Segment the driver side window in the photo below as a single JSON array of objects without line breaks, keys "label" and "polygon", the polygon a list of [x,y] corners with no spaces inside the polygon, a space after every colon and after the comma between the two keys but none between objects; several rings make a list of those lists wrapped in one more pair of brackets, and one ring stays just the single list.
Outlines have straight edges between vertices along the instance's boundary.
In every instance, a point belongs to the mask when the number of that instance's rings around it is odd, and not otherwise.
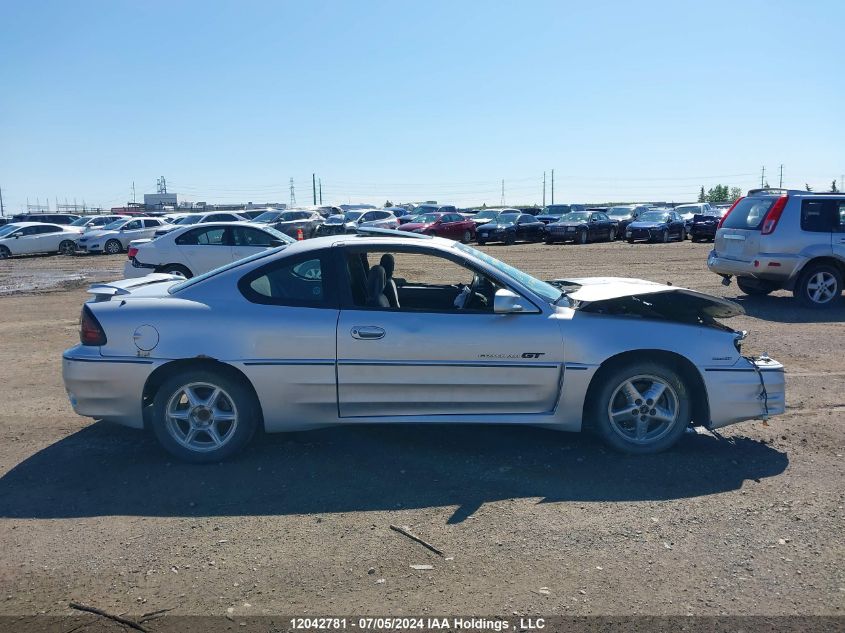
[{"label": "driver side window", "polygon": [[495,292],[502,287],[486,276],[450,259],[424,252],[349,249],[346,258],[351,300],[355,307],[422,312],[492,312]]}]

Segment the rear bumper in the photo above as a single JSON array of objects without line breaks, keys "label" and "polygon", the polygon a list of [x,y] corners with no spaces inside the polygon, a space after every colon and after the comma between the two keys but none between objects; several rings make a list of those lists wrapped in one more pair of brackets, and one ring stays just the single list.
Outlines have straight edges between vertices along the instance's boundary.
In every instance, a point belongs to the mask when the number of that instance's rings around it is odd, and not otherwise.
[{"label": "rear bumper", "polygon": [[785,378],[783,364],[768,358],[749,360],[742,357],[734,366],[705,368],[703,374],[709,398],[710,412],[710,423],[707,428],[715,429],[750,419],[764,419],[771,416],[783,414],[785,410]]},{"label": "rear bumper", "polygon": [[778,282],[785,286],[796,276],[804,260],[792,255],[782,255],[761,253],[752,260],[748,261],[720,256],[714,248],[708,255],[707,266],[710,271],[722,275],[730,275],[748,277],[752,277],[763,280]]},{"label": "rear bumper", "polygon": [[99,354],[99,348],[80,345],[65,351],[62,360],[62,369],[65,388],[74,411],[79,415],[108,421],[135,428],[143,428],[142,395],[147,378],[162,361],[132,357],[104,357]]},{"label": "rear bumper", "polygon": [[124,278],[136,278],[145,276],[152,273],[156,272],[156,267],[151,265],[140,265],[132,260],[128,260],[124,265],[124,270],[123,272]]},{"label": "rear bumper", "polygon": [[689,230],[691,236],[696,237],[705,237],[715,239],[716,231],[716,225],[706,225],[708,224],[700,225],[692,224]]}]

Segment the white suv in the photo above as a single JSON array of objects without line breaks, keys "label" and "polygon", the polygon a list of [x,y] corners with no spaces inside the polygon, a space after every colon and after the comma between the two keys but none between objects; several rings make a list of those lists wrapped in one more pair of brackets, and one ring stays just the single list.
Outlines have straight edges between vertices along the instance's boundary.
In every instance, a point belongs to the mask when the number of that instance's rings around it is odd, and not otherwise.
[{"label": "white suv", "polygon": [[799,301],[808,307],[825,308],[836,304],[842,293],[845,274],[845,193],[822,193],[777,189],[755,189],[737,201],[722,219],[717,229],[714,247],[708,258],[708,269],[725,277],[725,283],[730,283],[731,276],[736,276],[739,288],[748,295],[764,295],[778,289],[791,290]]}]

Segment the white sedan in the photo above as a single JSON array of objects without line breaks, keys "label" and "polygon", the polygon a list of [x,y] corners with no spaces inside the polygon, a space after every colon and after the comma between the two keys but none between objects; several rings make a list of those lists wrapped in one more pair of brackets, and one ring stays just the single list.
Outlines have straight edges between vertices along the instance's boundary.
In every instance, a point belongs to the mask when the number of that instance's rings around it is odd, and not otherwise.
[{"label": "white sedan", "polygon": [[75,241],[82,234],[82,229],[56,224],[36,222],[19,222],[0,227],[0,259],[4,259],[14,255],[20,255],[42,253],[54,253],[71,254],[76,250]]},{"label": "white sedan", "polygon": [[248,225],[237,222],[217,222],[179,227],[160,237],[150,240],[139,240],[131,243],[128,252],[129,259],[124,268],[124,277],[129,278],[141,277],[154,272],[177,274],[189,278],[267,249],[295,241],[271,227]]}]

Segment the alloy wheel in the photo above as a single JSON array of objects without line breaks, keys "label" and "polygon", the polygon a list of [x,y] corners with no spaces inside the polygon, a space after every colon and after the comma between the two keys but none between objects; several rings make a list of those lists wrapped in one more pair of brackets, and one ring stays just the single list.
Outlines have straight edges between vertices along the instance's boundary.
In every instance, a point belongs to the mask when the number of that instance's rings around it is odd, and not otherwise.
[{"label": "alloy wheel", "polygon": [[607,412],[611,428],[625,440],[633,444],[645,445],[659,440],[671,431],[677,423],[680,406],[678,396],[673,387],[664,379],[651,375],[639,375],[624,380],[613,392],[609,402]]},{"label": "alloy wheel", "polygon": [[168,401],[165,417],[165,425],[168,432],[177,443],[188,450],[196,452],[206,452],[219,449],[228,443],[234,435],[238,424],[238,412],[233,399],[227,392],[218,386],[210,383],[190,383],[177,389]]},{"label": "alloy wheel", "polygon": [[808,298],[814,303],[819,304],[823,304],[827,303],[837,296],[839,290],[836,277],[832,273],[823,270],[814,273],[809,279],[806,285],[806,290]]}]

